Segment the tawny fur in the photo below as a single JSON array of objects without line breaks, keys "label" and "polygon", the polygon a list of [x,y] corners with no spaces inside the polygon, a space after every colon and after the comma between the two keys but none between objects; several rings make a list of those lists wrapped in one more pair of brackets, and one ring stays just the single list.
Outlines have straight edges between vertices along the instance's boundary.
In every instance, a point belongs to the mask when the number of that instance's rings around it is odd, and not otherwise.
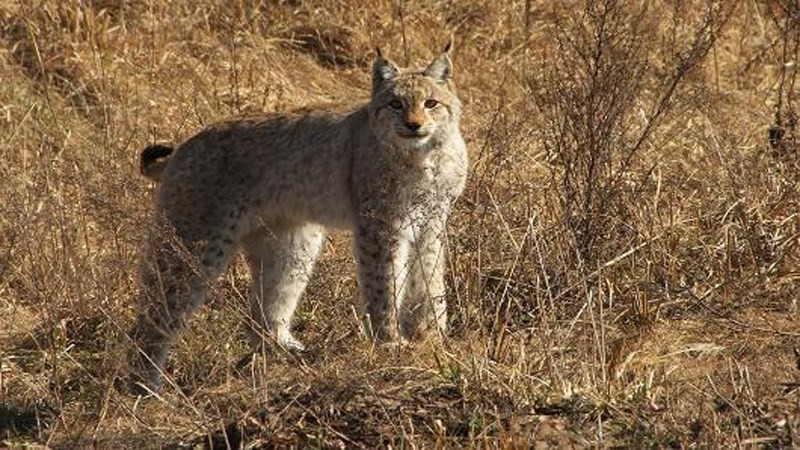
[{"label": "tawny fur", "polygon": [[131,334],[139,350],[136,361],[144,381],[157,388],[172,341],[205,297],[207,286],[225,270],[239,248],[244,251],[252,273],[251,317],[287,349],[304,349],[290,331],[292,317],[329,227],[353,231],[360,292],[368,331],[379,342],[392,342],[419,337],[430,329],[446,330],[443,236],[451,205],[462,192],[467,176],[467,152],[458,126],[462,107],[451,82],[452,69],[448,48],[423,70],[402,70],[379,54],[374,61],[372,99],[359,106],[297,111],[225,122],[209,126],[171,152],[147,150],[142,155],[142,173],[159,182],[156,231],[142,262],[140,312]]}]

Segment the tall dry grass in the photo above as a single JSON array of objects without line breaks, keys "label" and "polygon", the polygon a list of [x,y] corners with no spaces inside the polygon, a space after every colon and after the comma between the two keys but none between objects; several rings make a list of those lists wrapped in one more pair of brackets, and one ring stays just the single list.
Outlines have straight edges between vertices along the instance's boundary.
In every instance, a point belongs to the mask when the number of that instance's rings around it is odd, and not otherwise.
[{"label": "tall dry grass", "polygon": [[[432,447],[629,446],[797,446],[800,439],[798,276],[798,169],[793,126],[798,13],[793,1],[731,2],[513,1],[498,5],[469,0],[427,2],[217,1],[0,1],[0,387],[0,443],[62,447],[205,446]],[[179,142],[209,122],[235,115],[366,98],[371,50],[376,44],[400,63],[427,60],[452,33],[455,37],[456,82],[466,106],[463,128],[472,160],[470,181],[449,228],[451,335],[443,344],[426,343],[398,352],[375,350],[359,331],[349,237],[337,234],[329,242],[298,314],[297,330],[312,351],[303,358],[272,348],[251,356],[242,336],[247,272],[239,262],[220,282],[177,346],[170,363],[171,384],[157,397],[138,401],[113,387],[129,344],[124,332],[133,320],[139,248],[151,209],[152,187],[136,173],[138,151],[153,141]]]}]

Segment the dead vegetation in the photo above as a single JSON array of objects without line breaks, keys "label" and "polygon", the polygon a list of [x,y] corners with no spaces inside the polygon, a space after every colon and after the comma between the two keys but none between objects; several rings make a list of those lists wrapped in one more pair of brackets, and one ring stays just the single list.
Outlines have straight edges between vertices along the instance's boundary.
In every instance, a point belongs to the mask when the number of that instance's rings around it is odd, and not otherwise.
[{"label": "dead vegetation", "polygon": [[[0,1],[0,442],[5,446],[102,447],[463,447],[527,448],[533,446],[715,447],[752,446],[787,448],[800,445],[799,210],[795,99],[799,15],[795,0],[760,2],[652,1],[488,2],[157,1],[40,1]],[[332,238],[298,314],[297,331],[312,349],[302,360],[274,348],[254,356],[247,352],[243,330],[247,270],[239,263],[220,283],[177,346],[170,367],[172,382],[159,397],[138,401],[113,387],[128,342],[124,334],[133,318],[139,245],[149,217],[152,187],[136,173],[138,152],[151,142],[178,142],[209,122],[234,115],[367,97],[370,51],[376,44],[401,64],[426,59],[453,33],[457,84],[466,106],[463,127],[472,159],[472,176],[449,229],[452,334],[443,344],[425,343],[395,353],[375,349],[359,334],[348,236]]]}]

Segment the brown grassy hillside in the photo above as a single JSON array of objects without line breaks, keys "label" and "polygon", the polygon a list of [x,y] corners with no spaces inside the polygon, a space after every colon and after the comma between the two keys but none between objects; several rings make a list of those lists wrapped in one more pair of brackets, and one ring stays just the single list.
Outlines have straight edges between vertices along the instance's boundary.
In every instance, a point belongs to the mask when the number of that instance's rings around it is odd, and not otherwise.
[{"label": "brown grassy hillside", "polygon": [[[794,1],[737,2],[671,1],[310,1],[0,0],[0,444],[84,448],[212,446],[374,448],[604,446],[789,448],[800,445],[800,218],[794,101],[800,15]],[[373,46],[401,63],[423,64],[453,34],[455,79],[465,106],[462,128],[471,156],[471,178],[448,227],[451,334],[443,343],[426,342],[398,351],[376,350],[360,331],[349,236],[333,235],[298,313],[296,330],[312,351],[301,357],[274,348],[251,356],[245,337],[247,270],[240,260],[219,283],[170,356],[171,383],[155,398],[137,399],[114,388],[129,344],[125,334],[134,317],[139,249],[150,216],[154,186],[137,174],[138,153],[151,142],[178,143],[212,121],[248,113],[367,98]]]}]

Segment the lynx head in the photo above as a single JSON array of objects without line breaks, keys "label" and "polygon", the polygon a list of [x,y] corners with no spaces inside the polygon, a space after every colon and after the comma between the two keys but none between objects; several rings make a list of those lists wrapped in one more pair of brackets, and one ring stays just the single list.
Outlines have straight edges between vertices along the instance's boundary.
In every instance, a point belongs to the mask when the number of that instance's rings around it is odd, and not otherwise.
[{"label": "lynx head", "polygon": [[447,140],[448,135],[457,127],[461,111],[461,105],[452,82],[452,65],[450,57],[450,43],[425,69],[402,69],[386,58],[378,50],[373,66],[373,87],[370,108],[371,125],[377,137],[383,141],[398,149],[416,151],[424,153]]}]

